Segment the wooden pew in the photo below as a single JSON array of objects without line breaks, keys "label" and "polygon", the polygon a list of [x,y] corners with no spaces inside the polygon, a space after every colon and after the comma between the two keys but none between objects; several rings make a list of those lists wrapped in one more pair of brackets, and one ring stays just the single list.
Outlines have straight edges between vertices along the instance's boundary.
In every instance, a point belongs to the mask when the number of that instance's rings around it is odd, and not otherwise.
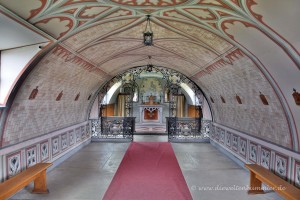
[{"label": "wooden pew", "polygon": [[49,193],[46,182],[46,169],[52,165],[52,163],[39,163],[25,170],[0,184],[0,200],[2,200],[7,199],[33,181],[34,181],[34,188],[32,192],[33,193]]},{"label": "wooden pew", "polygon": [[245,164],[245,167],[249,169],[250,171],[250,189],[247,194],[260,194],[265,192],[262,189],[262,183],[266,184],[270,187],[276,192],[283,197],[288,200],[300,200],[300,189],[289,183],[276,175],[267,169],[263,167],[256,164]]}]

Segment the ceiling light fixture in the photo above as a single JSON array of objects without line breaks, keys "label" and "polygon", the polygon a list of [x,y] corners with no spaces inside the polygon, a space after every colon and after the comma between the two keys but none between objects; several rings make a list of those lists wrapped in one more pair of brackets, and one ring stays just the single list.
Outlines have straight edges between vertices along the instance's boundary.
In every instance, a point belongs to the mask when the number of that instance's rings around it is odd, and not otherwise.
[{"label": "ceiling light fixture", "polygon": [[153,57],[149,56],[148,55],[148,59],[149,59],[146,71],[148,72],[152,72],[153,68],[153,66],[151,62],[151,58]]},{"label": "ceiling light fixture", "polygon": [[150,22],[150,15],[147,15],[147,20],[145,29],[143,34],[144,40],[144,45],[147,46],[152,46],[153,44],[153,34]]}]

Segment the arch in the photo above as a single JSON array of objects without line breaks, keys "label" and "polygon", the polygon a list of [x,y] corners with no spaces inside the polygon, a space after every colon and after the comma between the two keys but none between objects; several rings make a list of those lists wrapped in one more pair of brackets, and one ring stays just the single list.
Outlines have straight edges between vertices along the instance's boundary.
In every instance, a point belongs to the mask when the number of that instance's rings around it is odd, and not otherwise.
[{"label": "arch", "polygon": [[[170,82],[173,82],[183,89],[194,105],[202,105],[203,102],[206,97],[202,90],[194,82],[186,76],[179,72],[173,69],[167,68],[160,66],[153,66],[153,71],[160,73],[159,77],[163,79],[169,79],[169,77],[175,76],[179,78],[176,80],[170,80]],[[116,94],[117,89],[121,87],[122,83],[122,76],[125,76],[127,74],[131,75],[136,78],[138,76],[143,72],[147,71],[147,66],[137,66],[126,70],[120,73],[108,81],[98,89],[97,93],[96,93],[99,97],[98,101],[103,103],[106,102],[106,103],[110,102],[110,97],[111,99],[115,92]],[[90,115],[91,110],[89,110],[88,115]],[[211,112],[211,109],[209,105],[209,109]],[[213,118],[213,114],[211,114],[212,116],[212,120]],[[208,102],[210,101],[205,100]],[[202,97],[200,96],[203,95]]]}]

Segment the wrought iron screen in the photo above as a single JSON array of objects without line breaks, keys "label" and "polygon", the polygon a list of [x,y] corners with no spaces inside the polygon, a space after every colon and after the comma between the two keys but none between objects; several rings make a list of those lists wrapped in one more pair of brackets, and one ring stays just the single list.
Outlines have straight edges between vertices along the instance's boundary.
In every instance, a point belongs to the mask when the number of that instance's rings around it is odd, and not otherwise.
[{"label": "wrought iron screen", "polygon": [[209,139],[209,134],[211,122],[210,120],[203,120],[200,118],[185,118],[171,117],[167,117],[167,124],[168,140],[170,141],[191,140],[198,140]]},{"label": "wrought iron screen", "polygon": [[92,139],[120,139],[133,140],[133,134],[135,130],[135,117],[102,117],[99,119],[90,119],[91,123]]}]

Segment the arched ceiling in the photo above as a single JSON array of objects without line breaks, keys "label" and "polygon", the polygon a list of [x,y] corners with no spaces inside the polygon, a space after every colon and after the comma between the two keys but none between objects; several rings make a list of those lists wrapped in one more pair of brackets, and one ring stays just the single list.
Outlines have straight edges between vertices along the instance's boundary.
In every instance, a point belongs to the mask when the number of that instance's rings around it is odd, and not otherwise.
[{"label": "arched ceiling", "polygon": [[[0,0],[3,6],[53,37],[62,45],[84,57],[97,67],[110,75],[115,75],[106,63],[113,58],[120,57],[124,59],[116,59],[113,63],[117,69],[123,65],[122,60],[139,61],[142,57],[150,55],[154,58],[164,53],[158,53],[158,48],[177,60],[170,59],[169,65],[178,64],[178,59],[188,63],[193,69],[188,75],[194,75],[198,72],[204,72],[208,64],[221,57],[233,48],[240,47],[234,39],[234,33],[230,33],[228,27],[239,23],[249,27],[255,27],[263,31],[269,26],[262,27],[257,25],[259,21],[263,26],[262,16],[262,9],[257,5],[261,0],[144,0],[136,0],[132,1],[122,0],[109,1],[105,0],[33,0],[21,2],[17,0]],[[154,34],[154,51],[152,47],[143,48],[142,39],[142,33],[145,27],[146,14],[151,14],[152,27]],[[299,70],[299,54],[294,47],[282,38],[282,47],[289,55]],[[138,52],[141,57],[132,58],[130,53],[136,54]],[[183,70],[186,65],[180,65]]]},{"label": "arched ceiling", "polygon": [[[140,61],[141,58],[150,55],[155,59],[165,54],[169,57],[173,57],[177,59],[169,59],[169,65],[178,64],[177,60],[182,60],[193,66],[193,71],[186,75],[192,75],[201,70],[207,64],[234,47],[234,46],[220,36],[216,28],[218,20],[224,17],[220,10],[229,13],[233,12],[232,8],[226,4],[216,1],[183,1],[179,0],[165,1],[106,1],[84,0],[80,1],[76,0],[55,1],[37,0],[30,1],[30,7],[27,3],[21,6],[19,1],[15,0],[1,0],[2,5],[9,9],[62,43],[66,47],[86,58],[98,68],[113,76],[116,71],[111,69],[112,63],[116,69],[124,65],[123,61],[128,62]],[[151,14],[152,28],[154,35],[154,48],[143,48],[142,39],[142,34],[145,28],[145,14]],[[229,1],[228,4],[232,6],[236,6],[236,2]],[[137,51],[139,56],[132,56],[132,54],[137,55]],[[107,61],[114,59],[111,63]],[[146,59],[144,64],[148,64]],[[201,20],[202,24],[197,23]],[[187,65],[181,65],[182,68]]]},{"label": "arched ceiling", "polygon": [[[258,123],[254,129],[249,122],[252,115],[263,121],[275,114],[284,125],[279,128],[274,143],[297,150],[299,146],[300,116],[299,108],[292,97],[293,88],[300,90],[300,80],[299,75],[300,63],[299,52],[300,44],[299,39],[300,29],[298,23],[300,1],[296,0],[283,1],[279,0],[131,0],[29,0],[25,1],[13,0],[0,0],[1,12],[17,20],[27,22],[44,34],[52,37],[52,46],[43,50],[47,54],[32,73],[44,73],[42,63],[53,62],[53,68],[60,66],[61,73],[69,73],[62,67],[65,63],[70,67],[81,66],[85,71],[91,73],[85,77],[90,80],[88,88],[80,87],[88,91],[86,95],[95,92],[96,88],[114,76],[130,68],[148,64],[148,56],[152,56],[152,64],[171,68],[181,72],[197,83],[207,95],[215,99],[221,95],[231,99],[233,95],[240,94],[245,102],[249,101],[249,107],[261,106],[259,101],[253,100],[259,96],[259,92],[263,92],[275,104],[270,106],[262,118],[259,114],[261,110],[254,111],[248,115],[237,119],[232,116],[237,116],[247,109],[243,108],[236,109],[233,105],[233,100],[230,100],[233,107],[222,107],[219,102],[211,103],[214,114],[221,113],[215,118],[218,122],[254,135],[264,138],[266,133],[272,129],[277,129],[275,124],[265,127],[259,127]],[[151,14],[151,23],[154,34],[154,46],[144,46],[142,36],[146,23],[146,14]],[[29,90],[41,82],[37,81],[28,85]],[[55,55],[59,57],[56,61],[51,60]],[[226,118],[226,114],[230,114],[232,118]],[[233,108],[236,113],[230,113]]]}]

